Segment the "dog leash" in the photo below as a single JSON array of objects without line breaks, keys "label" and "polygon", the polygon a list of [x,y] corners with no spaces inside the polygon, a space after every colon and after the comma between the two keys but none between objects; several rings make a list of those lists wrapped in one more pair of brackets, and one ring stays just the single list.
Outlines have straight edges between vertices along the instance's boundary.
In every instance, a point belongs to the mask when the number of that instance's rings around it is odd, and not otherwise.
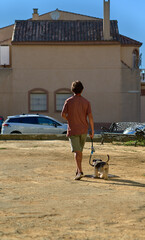
[{"label": "dog leash", "polygon": [[93,144],[93,138],[91,138],[91,152],[89,160],[89,164],[92,166],[94,165],[91,163],[91,159],[93,154],[95,151]]},{"label": "dog leash", "polygon": [[95,151],[93,144],[93,138],[91,138],[91,154],[92,156]]}]

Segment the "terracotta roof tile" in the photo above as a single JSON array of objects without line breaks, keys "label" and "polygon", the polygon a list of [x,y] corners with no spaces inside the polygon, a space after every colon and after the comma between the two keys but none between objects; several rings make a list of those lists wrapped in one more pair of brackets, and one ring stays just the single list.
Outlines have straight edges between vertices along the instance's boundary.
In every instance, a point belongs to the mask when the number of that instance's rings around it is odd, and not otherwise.
[{"label": "terracotta roof tile", "polygon": [[121,35],[120,36],[120,42],[124,45],[137,45],[141,46],[143,44],[140,42],[125,36]]},{"label": "terracotta roof tile", "polygon": [[[69,21],[65,21],[57,20],[59,21],[43,20],[33,20],[17,21],[16,20],[14,29],[12,42],[18,43],[23,42],[92,42],[103,41],[103,21],[104,20],[101,19],[97,20],[85,20]],[[140,43],[136,41],[131,39],[127,41],[127,38],[119,34],[118,28],[118,24],[116,20],[111,20],[110,23],[112,41],[116,41],[120,42],[124,44],[133,44],[137,43],[139,44]]]}]

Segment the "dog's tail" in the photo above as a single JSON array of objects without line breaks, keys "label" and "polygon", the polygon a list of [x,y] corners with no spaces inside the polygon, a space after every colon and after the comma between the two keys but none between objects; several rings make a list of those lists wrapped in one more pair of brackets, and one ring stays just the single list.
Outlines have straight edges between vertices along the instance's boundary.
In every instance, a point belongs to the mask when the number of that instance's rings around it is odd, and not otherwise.
[{"label": "dog's tail", "polygon": [[109,162],[110,158],[109,154],[108,156],[107,154],[108,160],[105,162]]}]

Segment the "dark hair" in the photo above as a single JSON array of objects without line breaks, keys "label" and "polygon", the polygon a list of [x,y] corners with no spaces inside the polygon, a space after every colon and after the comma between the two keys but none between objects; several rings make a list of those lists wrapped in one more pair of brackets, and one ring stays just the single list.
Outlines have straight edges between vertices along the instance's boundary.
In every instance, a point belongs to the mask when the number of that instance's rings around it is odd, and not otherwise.
[{"label": "dark hair", "polygon": [[84,88],[81,82],[80,81],[76,81],[72,83],[71,87],[71,91],[75,93],[76,94],[80,94]]}]

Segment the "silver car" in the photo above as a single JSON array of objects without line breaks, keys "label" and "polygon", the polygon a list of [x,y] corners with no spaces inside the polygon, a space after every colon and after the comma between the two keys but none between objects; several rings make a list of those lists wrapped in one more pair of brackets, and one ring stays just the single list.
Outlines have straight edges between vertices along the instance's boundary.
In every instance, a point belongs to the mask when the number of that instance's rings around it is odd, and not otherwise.
[{"label": "silver car", "polygon": [[67,131],[67,124],[64,124],[60,122],[55,119],[44,115],[32,114],[22,114],[24,115],[9,116],[6,121],[4,121],[2,125],[2,129],[1,134],[65,134]]},{"label": "silver car", "polygon": [[135,124],[137,125],[131,126],[129,127],[124,130],[123,134],[135,135],[137,131],[137,130],[141,130],[141,131],[145,132],[145,123],[140,124],[142,123],[138,124]]}]

